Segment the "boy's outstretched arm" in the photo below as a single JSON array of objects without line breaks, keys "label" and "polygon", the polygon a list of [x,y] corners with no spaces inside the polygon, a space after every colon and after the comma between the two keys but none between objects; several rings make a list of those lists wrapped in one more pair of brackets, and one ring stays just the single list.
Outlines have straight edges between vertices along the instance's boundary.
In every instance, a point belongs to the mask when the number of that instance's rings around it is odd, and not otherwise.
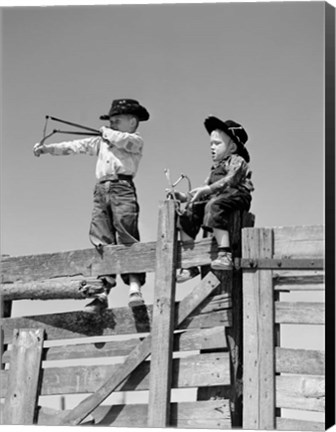
[{"label": "boy's outstretched arm", "polygon": [[61,155],[82,154],[86,154],[94,156],[97,156],[101,140],[100,136],[95,137],[85,138],[77,140],[60,142],[61,143],[49,144],[44,144],[43,141],[34,145],[33,150],[34,156],[38,157],[42,154]]}]

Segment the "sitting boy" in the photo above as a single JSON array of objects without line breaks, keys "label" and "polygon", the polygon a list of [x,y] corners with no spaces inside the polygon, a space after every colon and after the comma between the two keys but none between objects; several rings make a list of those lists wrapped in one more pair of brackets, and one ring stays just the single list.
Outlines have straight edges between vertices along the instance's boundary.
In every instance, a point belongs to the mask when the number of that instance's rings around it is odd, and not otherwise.
[{"label": "sitting boy", "polygon": [[[239,124],[231,120],[223,121],[211,115],[204,122],[206,129],[210,136],[210,146],[212,159],[214,163],[204,185],[189,191],[192,197],[178,221],[178,225],[182,241],[191,241],[195,239],[201,227],[212,232],[218,244],[218,257],[210,263],[213,270],[231,270],[233,266],[232,253],[230,246],[228,226],[230,214],[237,210],[249,210],[251,202],[251,193],[254,189],[251,179],[251,171],[248,164],[250,158],[245,146],[248,136],[244,128]],[[198,275],[199,271],[197,267],[193,267],[186,269],[181,269],[177,276],[177,283],[184,282]],[[188,199],[188,194],[175,192],[175,197],[185,203]]]}]

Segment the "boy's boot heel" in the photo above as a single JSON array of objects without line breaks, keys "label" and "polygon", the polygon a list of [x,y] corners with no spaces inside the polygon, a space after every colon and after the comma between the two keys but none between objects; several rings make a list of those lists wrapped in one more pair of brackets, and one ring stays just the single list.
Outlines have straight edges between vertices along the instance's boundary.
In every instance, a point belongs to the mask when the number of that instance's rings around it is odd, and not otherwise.
[{"label": "boy's boot heel", "polygon": [[128,304],[130,308],[132,308],[144,305],[145,303],[145,302],[140,291],[138,292],[131,292],[129,295],[129,300]]},{"label": "boy's boot heel", "polygon": [[101,286],[101,292],[96,293],[91,296],[95,298],[84,307],[84,311],[90,313],[101,313],[105,311],[108,307],[108,296],[112,287],[116,286],[116,282],[114,277],[107,276],[99,278]]}]

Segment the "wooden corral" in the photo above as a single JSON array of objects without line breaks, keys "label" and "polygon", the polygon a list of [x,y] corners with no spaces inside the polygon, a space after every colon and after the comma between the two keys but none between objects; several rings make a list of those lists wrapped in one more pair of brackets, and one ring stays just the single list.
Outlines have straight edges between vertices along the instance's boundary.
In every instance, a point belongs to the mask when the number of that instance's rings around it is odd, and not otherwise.
[{"label": "wooden corral", "polygon": [[[311,350],[292,350],[280,346],[281,323],[323,323],[323,304],[291,304],[279,301],[279,291],[324,288],[322,259],[324,252],[322,227],[296,227],[264,229],[244,228],[253,226],[253,218],[238,212],[233,216],[231,234],[236,266],[233,272],[209,272],[209,265],[218,250],[211,237],[185,245],[177,241],[175,208],[171,200],[159,204],[158,242],[106,247],[103,256],[99,256],[94,249],[20,257],[4,257],[2,261],[2,299],[7,310],[3,309],[2,330],[1,411],[3,424],[75,425],[86,424],[138,427],[142,426],[165,427],[230,429],[234,427],[280,429],[324,429],[324,423],[287,420],[281,417],[281,409],[290,405],[300,409],[322,410],[324,405],[323,353]],[[136,272],[155,272],[153,304],[132,309],[125,307],[109,309],[101,315],[93,315],[82,311],[21,317],[10,317],[11,301],[26,299],[83,299],[87,294],[81,288],[81,282],[88,279],[93,280],[100,274]],[[175,302],[175,274],[177,269],[194,265],[202,266],[202,277],[195,279],[194,288],[179,302]],[[72,409],[60,410],[43,407],[42,398],[49,395],[70,396],[77,395],[82,398]]]}]

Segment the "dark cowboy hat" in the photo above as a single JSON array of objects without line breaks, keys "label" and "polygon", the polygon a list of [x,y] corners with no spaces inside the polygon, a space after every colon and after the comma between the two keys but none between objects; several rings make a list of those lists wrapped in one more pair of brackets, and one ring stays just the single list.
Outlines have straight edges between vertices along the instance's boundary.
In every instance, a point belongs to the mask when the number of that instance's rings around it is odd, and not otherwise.
[{"label": "dark cowboy hat", "polygon": [[109,118],[116,115],[125,114],[131,114],[137,117],[139,121],[145,121],[149,119],[149,115],[148,111],[144,107],[139,104],[139,102],[133,99],[117,99],[113,101],[110,110],[108,114],[102,115],[100,117],[101,120],[109,120]]},{"label": "dark cowboy hat", "polygon": [[244,158],[246,162],[250,162],[250,157],[248,152],[245,147],[245,143],[248,141],[248,136],[244,128],[239,124],[231,120],[223,121],[214,116],[210,116],[204,120],[204,124],[206,129],[209,134],[214,130],[218,129],[225,132],[237,145],[237,152],[240,156]]}]

